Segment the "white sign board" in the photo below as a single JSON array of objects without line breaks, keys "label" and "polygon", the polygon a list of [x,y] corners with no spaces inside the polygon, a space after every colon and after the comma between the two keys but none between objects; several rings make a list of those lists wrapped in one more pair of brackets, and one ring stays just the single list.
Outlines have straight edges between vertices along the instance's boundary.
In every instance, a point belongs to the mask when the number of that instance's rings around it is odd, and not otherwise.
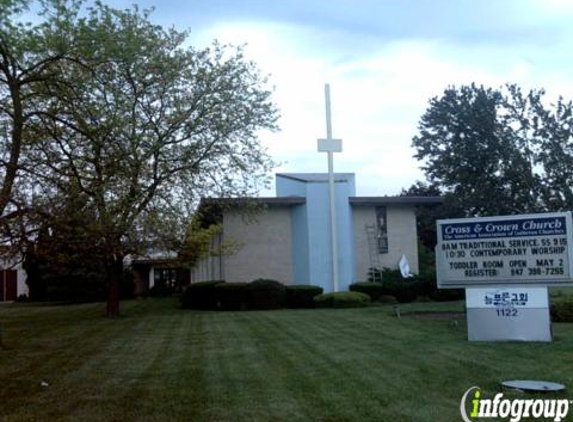
[{"label": "white sign board", "polygon": [[439,288],[455,288],[484,285],[525,285],[562,285],[571,284],[573,279],[572,251],[568,246],[573,244],[573,230],[571,212],[510,216],[443,220],[437,221],[438,239],[436,250],[436,269]]},{"label": "white sign board", "polygon": [[472,287],[466,288],[466,300],[468,331],[468,339],[472,341],[497,341],[501,340],[536,341],[551,341],[552,339],[547,287],[489,286],[491,287]]}]

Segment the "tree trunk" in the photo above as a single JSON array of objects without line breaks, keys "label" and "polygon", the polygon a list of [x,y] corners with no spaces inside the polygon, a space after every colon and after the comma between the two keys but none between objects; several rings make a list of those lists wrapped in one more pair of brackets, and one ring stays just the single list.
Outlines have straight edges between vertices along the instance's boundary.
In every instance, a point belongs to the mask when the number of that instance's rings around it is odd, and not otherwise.
[{"label": "tree trunk", "polygon": [[4,214],[9,202],[12,197],[12,190],[16,178],[21,150],[22,140],[25,120],[23,114],[23,109],[20,86],[11,75],[6,74],[5,77],[7,78],[11,96],[13,109],[12,112],[12,125],[11,138],[8,147],[9,150],[8,161],[3,161],[5,169],[4,177],[0,189],[0,215]]},{"label": "tree trunk", "polygon": [[111,317],[115,317],[119,316],[120,300],[120,286],[123,273],[123,257],[117,257],[115,254],[107,266],[108,286],[108,294],[106,308],[106,316]]}]

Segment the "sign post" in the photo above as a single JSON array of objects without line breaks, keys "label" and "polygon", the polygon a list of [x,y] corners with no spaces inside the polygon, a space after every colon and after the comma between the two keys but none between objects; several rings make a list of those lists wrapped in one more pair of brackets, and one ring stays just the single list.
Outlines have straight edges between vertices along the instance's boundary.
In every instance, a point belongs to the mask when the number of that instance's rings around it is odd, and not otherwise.
[{"label": "sign post", "polygon": [[570,247],[573,243],[573,228],[571,212],[445,220],[438,220],[438,242],[436,248],[436,267],[439,288],[465,288],[468,323],[468,340],[513,340],[550,341],[551,337],[547,285],[570,285],[573,279],[572,251]]}]

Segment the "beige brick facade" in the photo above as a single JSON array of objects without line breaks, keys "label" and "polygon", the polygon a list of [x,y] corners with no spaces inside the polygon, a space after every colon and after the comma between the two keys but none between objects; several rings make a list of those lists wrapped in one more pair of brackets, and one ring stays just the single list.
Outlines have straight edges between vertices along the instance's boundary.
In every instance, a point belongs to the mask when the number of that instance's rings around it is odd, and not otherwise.
[{"label": "beige brick facade", "polygon": [[[415,207],[408,205],[388,205],[387,210],[388,242],[389,249],[388,253],[378,254],[381,267],[398,268],[399,261],[404,253],[408,260],[411,272],[418,273],[418,252]],[[353,206],[353,220],[354,242],[356,262],[356,281],[366,281],[369,267],[371,268],[368,237],[366,229],[367,225],[376,225],[376,214],[374,206]]]},{"label": "beige brick facade", "polygon": [[290,209],[286,207],[274,206],[258,213],[254,216],[248,216],[237,210],[225,210],[223,218],[223,242],[238,247],[237,253],[224,257],[224,277],[227,282],[249,282],[258,278],[268,278],[275,279],[285,284],[292,284],[291,218]]}]

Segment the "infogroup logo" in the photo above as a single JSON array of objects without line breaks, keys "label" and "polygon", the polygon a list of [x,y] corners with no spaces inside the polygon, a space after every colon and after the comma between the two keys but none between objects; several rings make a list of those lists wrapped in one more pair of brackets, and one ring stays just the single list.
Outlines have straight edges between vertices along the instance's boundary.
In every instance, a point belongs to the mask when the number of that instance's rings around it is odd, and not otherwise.
[{"label": "infogroup logo", "polygon": [[477,386],[473,386],[466,391],[462,397],[460,404],[460,412],[464,422],[474,422],[481,419],[496,418],[509,419],[510,422],[518,422],[525,418],[531,418],[551,420],[558,422],[562,421],[568,414],[570,403],[570,399],[505,399],[503,393],[498,393],[491,399],[483,398],[481,389]]}]

